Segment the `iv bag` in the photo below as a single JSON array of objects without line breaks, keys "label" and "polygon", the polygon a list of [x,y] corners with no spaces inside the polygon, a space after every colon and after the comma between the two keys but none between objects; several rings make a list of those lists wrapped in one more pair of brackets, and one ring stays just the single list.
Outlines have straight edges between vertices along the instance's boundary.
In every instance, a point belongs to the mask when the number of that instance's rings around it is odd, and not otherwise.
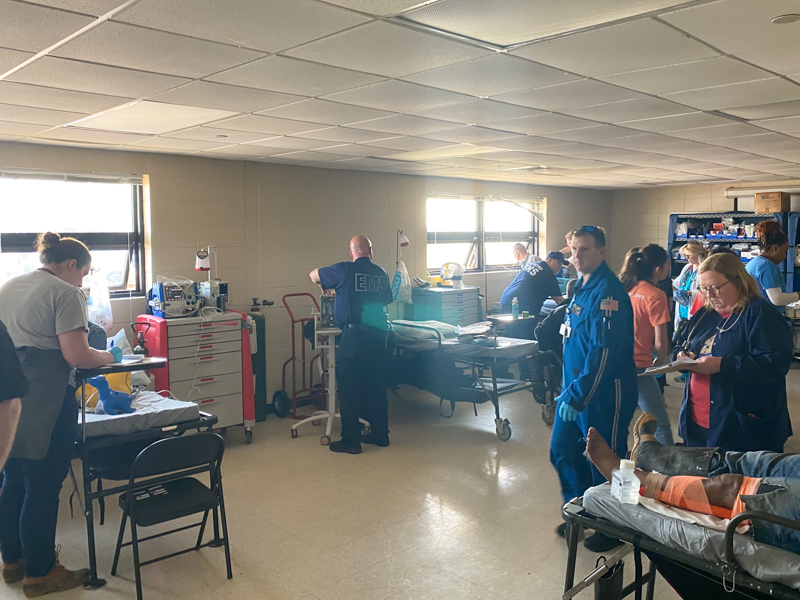
[{"label": "iv bag", "polygon": [[411,281],[404,262],[400,259],[392,283],[392,288],[393,300],[396,302],[412,303],[412,288]]},{"label": "iv bag", "polygon": [[88,319],[96,323],[102,327],[108,332],[113,326],[113,316],[111,308],[108,286],[106,281],[93,273],[90,279],[90,292],[88,300]]}]

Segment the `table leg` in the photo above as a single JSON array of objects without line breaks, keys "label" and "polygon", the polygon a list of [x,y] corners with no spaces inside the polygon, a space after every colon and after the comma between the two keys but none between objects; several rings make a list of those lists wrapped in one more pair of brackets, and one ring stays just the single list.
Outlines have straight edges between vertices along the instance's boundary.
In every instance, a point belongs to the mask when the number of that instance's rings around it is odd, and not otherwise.
[{"label": "table leg", "polygon": [[84,503],[85,507],[84,512],[86,520],[90,574],[90,578],[88,582],[84,584],[84,589],[97,589],[103,586],[107,583],[105,579],[98,578],[97,573],[96,551],[95,544],[93,513],[93,496],[89,471],[89,463],[88,456],[82,456],[82,465],[84,496]]}]

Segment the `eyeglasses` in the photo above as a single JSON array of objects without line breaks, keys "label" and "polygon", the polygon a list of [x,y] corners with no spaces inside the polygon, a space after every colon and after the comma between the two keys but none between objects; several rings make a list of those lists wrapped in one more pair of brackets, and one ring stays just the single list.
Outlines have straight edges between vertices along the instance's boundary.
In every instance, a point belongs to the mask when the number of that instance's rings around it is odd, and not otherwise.
[{"label": "eyeglasses", "polygon": [[709,295],[717,296],[720,292],[723,287],[732,282],[729,280],[720,286],[706,286],[698,285],[697,289],[704,295]]}]

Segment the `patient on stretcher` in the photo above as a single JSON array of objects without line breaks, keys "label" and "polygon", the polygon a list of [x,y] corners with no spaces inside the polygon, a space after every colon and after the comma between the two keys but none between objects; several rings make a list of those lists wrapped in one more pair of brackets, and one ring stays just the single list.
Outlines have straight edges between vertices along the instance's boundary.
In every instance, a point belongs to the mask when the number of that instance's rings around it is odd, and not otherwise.
[{"label": "patient on stretcher", "polygon": [[[780,455],[773,453],[739,453],[738,462],[748,464],[746,454],[754,454],[745,473],[727,472],[710,478],[696,475],[670,474],[685,472],[696,466],[689,464],[697,454],[693,448],[665,447],[659,445],[649,430],[654,428],[655,422],[651,415],[644,414],[635,425],[635,443],[632,458],[646,454],[648,461],[637,460],[636,474],[641,483],[640,495],[659,500],[668,505],[704,514],[730,519],[748,509],[762,511],[797,521],[800,517],[800,478],[791,476],[800,471],[800,455]],[[754,540],[800,554],[800,531],[756,520],[753,524]],[[610,481],[612,472],[619,468],[619,459],[596,430],[590,427],[587,436],[587,454],[599,471]],[[642,452],[642,444],[648,444],[647,452]],[[641,465],[659,473],[642,470]]]}]

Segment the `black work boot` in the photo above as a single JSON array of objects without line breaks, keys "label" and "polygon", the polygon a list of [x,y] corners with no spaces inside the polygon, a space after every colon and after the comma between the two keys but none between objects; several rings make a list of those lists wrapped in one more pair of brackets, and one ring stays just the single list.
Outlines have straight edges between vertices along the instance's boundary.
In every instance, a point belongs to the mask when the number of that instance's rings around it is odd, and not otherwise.
[{"label": "black work boot", "polygon": [[356,441],[354,442],[342,439],[342,440],[336,442],[332,442],[329,446],[330,451],[338,453],[358,454],[362,451],[360,442]]},{"label": "black work boot", "polygon": [[656,440],[655,435],[657,424],[655,417],[645,412],[637,421],[634,427],[634,444],[631,454],[631,459],[635,462],[637,467],[646,471],[654,471],[665,475],[692,476],[708,477],[711,469],[718,461],[718,448],[690,448],[662,445]]}]

